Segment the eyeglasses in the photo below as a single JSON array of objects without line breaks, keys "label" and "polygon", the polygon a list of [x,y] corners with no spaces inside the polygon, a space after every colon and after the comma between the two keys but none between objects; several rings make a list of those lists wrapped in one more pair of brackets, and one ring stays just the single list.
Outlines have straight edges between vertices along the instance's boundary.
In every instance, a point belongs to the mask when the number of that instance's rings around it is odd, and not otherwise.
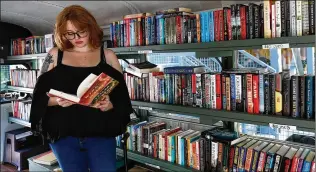
[{"label": "eyeglasses", "polygon": [[87,36],[88,34],[89,33],[85,30],[81,31],[73,32],[68,32],[64,34],[65,38],[69,40],[71,40],[75,39],[75,37],[77,34],[78,38],[83,38]]}]

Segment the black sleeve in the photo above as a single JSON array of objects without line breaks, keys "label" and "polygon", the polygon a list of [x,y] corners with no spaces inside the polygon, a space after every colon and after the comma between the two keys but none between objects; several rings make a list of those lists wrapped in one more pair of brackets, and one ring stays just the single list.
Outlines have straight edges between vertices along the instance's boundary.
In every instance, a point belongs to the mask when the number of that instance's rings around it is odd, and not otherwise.
[{"label": "black sleeve", "polygon": [[114,123],[118,123],[120,128],[115,127],[118,131],[117,135],[120,135],[126,132],[126,128],[128,124],[130,121],[130,115],[134,112],[129,95],[126,83],[125,82],[123,75],[120,75],[118,78],[119,84],[115,90],[110,94],[110,98],[113,105],[113,110],[111,110],[111,114],[115,116],[115,117],[111,119],[116,120],[112,122]]},{"label": "black sleeve", "polygon": [[42,120],[46,112],[49,98],[46,93],[49,91],[49,81],[47,80],[48,76],[45,72],[44,74],[40,75],[35,86],[33,93],[32,103],[31,106],[30,115],[31,131],[32,131],[34,135],[42,135],[43,137],[42,121],[44,120]]}]

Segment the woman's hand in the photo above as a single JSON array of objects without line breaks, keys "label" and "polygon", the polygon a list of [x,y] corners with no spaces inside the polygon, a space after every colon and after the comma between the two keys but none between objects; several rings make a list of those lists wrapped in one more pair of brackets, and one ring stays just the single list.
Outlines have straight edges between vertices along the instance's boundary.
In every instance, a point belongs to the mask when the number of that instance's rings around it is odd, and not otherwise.
[{"label": "woman's hand", "polygon": [[112,109],[113,107],[112,102],[111,104],[110,97],[107,95],[106,94],[105,100],[100,102],[99,103],[96,107],[97,108],[101,110],[102,111],[107,111]]},{"label": "woman's hand", "polygon": [[53,96],[51,96],[48,92],[47,95],[49,97],[48,106],[54,106],[58,105],[63,107],[67,107],[72,105],[76,103],[57,97]]},{"label": "woman's hand", "polygon": [[72,102],[61,98],[57,98],[56,101],[59,106],[65,107],[72,106],[70,105],[76,104]]}]

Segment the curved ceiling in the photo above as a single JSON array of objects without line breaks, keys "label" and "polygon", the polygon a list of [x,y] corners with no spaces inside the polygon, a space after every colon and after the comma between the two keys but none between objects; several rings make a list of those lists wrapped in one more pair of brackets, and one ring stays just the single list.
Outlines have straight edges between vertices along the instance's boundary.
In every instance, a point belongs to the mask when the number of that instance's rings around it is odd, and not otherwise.
[{"label": "curved ceiling", "polygon": [[194,11],[200,11],[217,8],[227,5],[227,1],[1,1],[1,21],[18,25],[29,29],[33,35],[43,35],[52,32],[55,21],[55,18],[62,9],[70,5],[76,4],[81,5],[90,11],[95,17],[99,25],[105,27],[105,34],[108,34],[106,29],[109,24],[114,21],[121,20],[123,15],[145,12],[149,12],[154,13],[159,10],[180,7],[185,7],[190,8]]}]

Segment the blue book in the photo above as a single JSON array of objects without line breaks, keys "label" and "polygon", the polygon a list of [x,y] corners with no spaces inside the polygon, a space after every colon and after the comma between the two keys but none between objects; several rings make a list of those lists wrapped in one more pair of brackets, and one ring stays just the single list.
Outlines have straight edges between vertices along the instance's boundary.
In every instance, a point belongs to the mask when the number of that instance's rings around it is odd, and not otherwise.
[{"label": "blue book", "polygon": [[304,162],[302,169],[302,172],[309,172],[311,168],[311,164],[315,156],[315,152],[312,151],[311,150],[305,159]]},{"label": "blue book", "polygon": [[306,84],[306,111],[307,119],[313,119],[314,117],[314,99],[315,93],[314,89],[315,76],[308,76],[310,75],[306,76],[306,82],[305,80]]},{"label": "blue book", "polygon": [[209,23],[210,37],[210,42],[214,42],[214,13],[215,12],[211,11],[209,13]]},{"label": "blue book", "polygon": [[205,21],[204,16],[202,11],[200,14],[200,30],[201,38],[201,42],[205,42],[205,32],[204,29],[205,31],[204,24],[204,19]]},{"label": "blue book", "polygon": [[135,37],[134,30],[135,26],[134,21],[132,18],[130,21],[130,31],[129,29],[130,35],[130,46],[135,46],[134,43]]},{"label": "blue book", "polygon": [[202,13],[204,14],[204,16],[205,22],[204,20],[205,28],[205,42],[210,42],[210,21],[209,23],[210,20],[209,13],[207,12]]},{"label": "blue book", "polygon": [[230,74],[230,86],[231,96],[230,94],[231,98],[231,110],[234,111],[236,110],[236,91],[235,84],[236,86],[235,81],[235,74]]}]

